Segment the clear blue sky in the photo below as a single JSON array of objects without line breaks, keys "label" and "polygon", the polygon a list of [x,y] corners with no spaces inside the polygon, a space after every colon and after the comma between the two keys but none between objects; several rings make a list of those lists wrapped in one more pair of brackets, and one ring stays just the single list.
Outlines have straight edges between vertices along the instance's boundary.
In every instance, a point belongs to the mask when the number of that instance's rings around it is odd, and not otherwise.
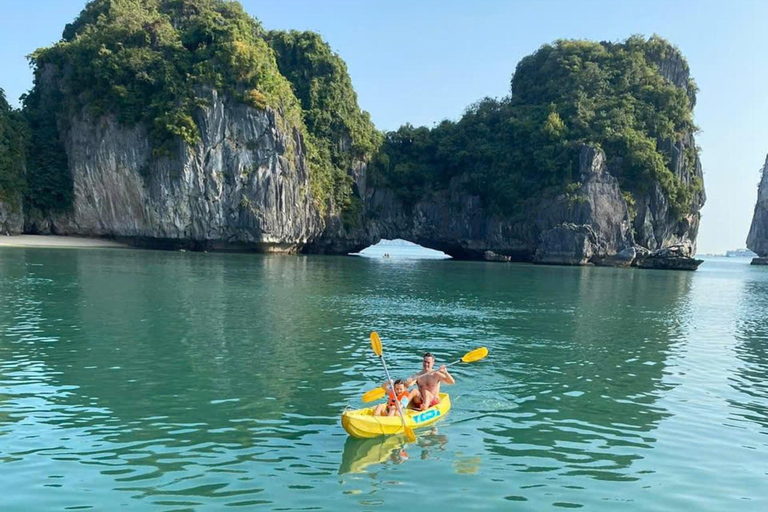
[{"label": "clear blue sky", "polygon": [[[757,0],[708,1],[630,0],[560,0],[514,1],[492,0],[422,0],[375,2],[348,0],[242,0],[247,11],[261,20],[266,28],[312,30],[320,33],[347,63],[362,108],[369,111],[378,129],[394,129],[406,122],[427,126],[446,118],[457,119],[467,105],[485,96],[505,96],[516,62],[542,45],[561,37],[619,41],[633,34],[659,34],[678,46],[685,55],[700,91],[694,117],[702,132],[696,138],[701,147],[707,195],[698,242],[699,253],[719,252],[744,246],[754,208],[759,171],[768,152],[768,39],[763,28],[768,17],[768,2]],[[31,72],[24,57],[36,48],[58,40],[65,24],[75,18],[85,3],[77,0],[29,0],[4,2],[0,24],[0,83],[11,102],[31,87]]]}]

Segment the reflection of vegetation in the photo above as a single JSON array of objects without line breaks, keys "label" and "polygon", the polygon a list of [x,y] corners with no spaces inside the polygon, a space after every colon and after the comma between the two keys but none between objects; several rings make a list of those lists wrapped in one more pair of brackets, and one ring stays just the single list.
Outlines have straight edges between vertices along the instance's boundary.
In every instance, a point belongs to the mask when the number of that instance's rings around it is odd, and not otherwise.
[{"label": "reflection of vegetation", "polygon": [[729,400],[730,404],[740,411],[742,417],[759,425],[768,430],[768,387],[766,383],[768,379],[768,282],[747,282],[739,304],[740,314],[738,326],[736,356],[744,363],[735,369],[736,379],[731,379],[731,385],[743,398],[738,400],[734,399]]},{"label": "reflection of vegetation", "polygon": [[[550,471],[568,475],[583,475],[605,480],[633,480],[638,478],[628,470],[654,442],[651,433],[668,414],[656,403],[669,386],[663,383],[665,360],[675,342],[681,338],[679,319],[687,316],[685,297],[690,286],[690,276],[649,276],[639,279],[610,270],[586,269],[559,269],[538,273],[538,279],[530,281],[533,296],[552,298],[535,306],[527,313],[518,314],[514,324],[516,328],[528,324],[537,326],[535,332],[526,332],[515,345],[508,363],[515,371],[508,376],[510,384],[500,391],[503,396],[516,396],[514,409],[497,412],[498,417],[505,419],[486,431],[489,435],[486,441],[491,451],[510,457],[524,459],[520,471]],[[554,325],[549,319],[555,311],[559,321]]]},{"label": "reflection of vegetation", "polygon": [[[12,434],[25,435],[30,428],[51,434],[38,447],[40,456],[66,453],[73,462],[52,464],[75,464],[84,475],[115,480],[115,489],[149,500],[165,498],[183,490],[188,499],[217,502],[257,491],[241,480],[233,484],[233,474],[251,475],[268,471],[280,475],[280,484],[305,485],[310,474],[316,479],[332,475],[327,436],[339,440],[338,417],[348,381],[361,379],[359,374],[338,370],[353,367],[360,362],[359,354],[342,348],[349,338],[328,326],[349,326],[350,320],[334,301],[354,282],[341,279],[345,263],[253,255],[215,255],[109,251],[26,251],[20,261],[5,257],[0,265],[7,284],[0,289],[0,301],[32,307],[37,329],[20,332],[26,342],[0,336],[0,351],[8,350],[6,360],[30,361],[45,380],[30,399],[35,413],[20,416],[17,402],[10,411],[26,420],[10,426]],[[0,315],[0,328],[24,324],[4,310]],[[23,287],[12,286],[34,272],[39,279]],[[199,486],[192,479],[203,472],[209,485]]]},{"label": "reflection of vegetation", "polygon": [[[55,331],[66,343],[48,344],[35,358],[46,362],[58,385],[75,385],[78,391],[50,397],[72,414],[51,416],[50,422],[62,426],[88,425],[111,442],[156,441],[169,448],[220,441],[250,447],[284,439],[299,440],[316,431],[308,425],[337,423],[339,391],[347,378],[342,372],[323,375],[322,370],[340,362],[334,346],[322,343],[313,327],[332,319],[335,311],[321,308],[322,298],[314,298],[305,289],[320,290],[305,268],[306,258],[259,257],[255,267],[251,255],[208,256],[147,253],[137,260],[135,254],[110,251],[70,251],[53,266],[48,252],[28,253],[29,265],[45,264],[40,273],[51,279],[24,290],[14,301],[21,304],[23,298],[47,305],[45,311],[37,311],[43,324],[42,337]],[[136,460],[136,464],[156,465],[164,471],[181,464],[185,455],[157,454]],[[121,269],[117,273],[109,271],[109,280],[92,269]],[[114,420],[126,428],[111,430],[107,425]],[[59,289],[66,289],[67,300],[60,300]],[[53,320],[67,318],[65,328]],[[14,354],[28,346],[15,345]]]},{"label": "reflection of vegetation", "polygon": [[[605,150],[610,167],[617,173],[622,189],[633,194],[644,194],[653,181],[658,181],[673,209],[679,213],[688,212],[694,194],[701,189],[701,183],[684,184],[670,168],[670,155],[662,150],[663,140],[682,142],[694,129],[689,92],[697,89],[691,80],[681,88],[663,78],[658,64],[666,59],[679,60],[686,74],[687,65],[677,49],[659,37],[647,39],[635,36],[619,43],[561,40],[543,47],[519,63],[511,83],[511,96],[500,100],[486,98],[470,106],[458,122],[445,121],[431,129],[406,125],[387,135],[382,151],[375,159],[371,170],[374,181],[391,186],[410,205],[431,189],[446,187],[451,177],[467,173],[470,177],[470,188],[496,209],[512,213],[549,193],[561,193],[567,185],[577,180],[577,151],[581,143],[589,143]],[[696,156],[696,148],[686,147],[685,159],[692,162]]]},{"label": "reflection of vegetation", "polygon": [[[4,435],[6,432],[5,426],[13,422],[13,415],[8,407],[4,405],[7,402],[13,398],[13,396],[6,394],[0,393],[0,436]],[[0,373],[0,377],[3,377],[2,373]]]}]

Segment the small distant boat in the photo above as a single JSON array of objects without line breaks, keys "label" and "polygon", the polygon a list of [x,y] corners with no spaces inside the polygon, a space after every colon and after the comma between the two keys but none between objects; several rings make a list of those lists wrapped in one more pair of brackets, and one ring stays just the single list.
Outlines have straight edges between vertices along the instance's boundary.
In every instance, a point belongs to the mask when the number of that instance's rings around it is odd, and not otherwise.
[{"label": "small distant boat", "polygon": [[[373,416],[374,407],[344,411],[341,418],[342,425],[349,435],[356,438],[371,438],[386,435],[395,435],[404,433],[402,422],[400,416]],[[405,423],[409,428],[414,429],[432,425],[447,414],[451,407],[450,396],[446,393],[440,393],[440,401],[437,405],[423,411],[408,409],[404,410]]]}]

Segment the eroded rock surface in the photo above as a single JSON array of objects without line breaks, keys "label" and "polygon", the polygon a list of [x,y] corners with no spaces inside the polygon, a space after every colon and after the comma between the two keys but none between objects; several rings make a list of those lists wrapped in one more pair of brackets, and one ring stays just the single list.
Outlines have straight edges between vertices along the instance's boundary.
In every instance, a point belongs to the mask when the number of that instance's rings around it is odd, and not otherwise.
[{"label": "eroded rock surface", "polygon": [[127,127],[119,124],[111,117],[93,118],[83,113],[74,117],[64,137],[75,193],[73,210],[65,215],[44,216],[33,212],[27,218],[27,232],[124,238],[139,244],[154,246],[190,246],[196,248],[248,248],[266,251],[295,252],[320,235],[324,225],[309,191],[309,178],[302,137],[296,129],[286,134],[280,127],[279,114],[270,109],[262,110],[229,101],[208,87],[200,92],[207,105],[198,109],[196,122],[200,128],[200,142],[192,147],[180,142],[170,156],[153,158],[149,136],[143,126]]},{"label": "eroded rock surface", "polygon": [[759,256],[753,259],[753,264],[768,264],[768,156],[766,162],[762,170],[761,180],[758,189],[758,195],[752,222],[747,240],[747,247]]},{"label": "eroded rock surface", "polygon": [[0,235],[13,235],[22,233],[24,226],[24,216],[21,204],[21,199],[20,197],[13,201],[4,201],[0,200]]}]

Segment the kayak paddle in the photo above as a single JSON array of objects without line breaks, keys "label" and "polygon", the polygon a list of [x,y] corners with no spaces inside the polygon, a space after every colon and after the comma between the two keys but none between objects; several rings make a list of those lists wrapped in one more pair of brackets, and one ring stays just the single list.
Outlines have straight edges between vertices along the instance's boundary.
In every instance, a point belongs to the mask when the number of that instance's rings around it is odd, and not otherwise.
[{"label": "kayak paddle", "polygon": [[[480,347],[467,353],[460,359],[446,365],[446,367],[459,363],[470,363],[478,361],[484,358],[488,355],[488,349],[485,347]],[[386,393],[383,387],[378,387],[365,392],[362,397],[363,402],[372,402],[384,397]],[[433,370],[426,374],[427,375],[438,371],[440,370]],[[377,333],[372,333],[372,337]]]},{"label": "kayak paddle", "polygon": [[368,391],[364,393],[362,397],[362,401],[366,403],[378,400],[384,397],[386,393],[385,389],[382,387],[378,387]]},{"label": "kayak paddle", "polygon": [[[383,357],[381,340],[377,332],[372,332],[370,336],[372,347],[374,352],[380,359],[382,361],[390,388],[394,394],[394,385]],[[407,426],[405,420],[400,402],[395,400],[398,412],[402,423],[406,438],[410,442],[416,442],[416,436],[412,429]],[[384,392],[383,388],[379,388]]]}]

